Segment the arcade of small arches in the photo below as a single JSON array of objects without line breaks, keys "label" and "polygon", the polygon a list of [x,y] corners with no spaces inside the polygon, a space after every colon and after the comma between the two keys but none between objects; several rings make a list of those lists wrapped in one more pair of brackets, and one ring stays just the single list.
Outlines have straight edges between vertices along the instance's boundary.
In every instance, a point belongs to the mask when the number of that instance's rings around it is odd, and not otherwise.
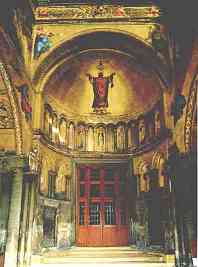
[{"label": "arcade of small arches", "polygon": [[43,132],[45,141],[50,143],[66,151],[102,152],[113,153],[128,153],[137,152],[154,144],[158,141],[167,137],[168,131],[166,131],[162,104],[161,100],[154,108],[144,115],[140,115],[137,119],[132,119],[128,121],[119,121],[116,123],[110,123],[106,124],[98,122],[94,124],[81,121],[78,122],[70,120],[63,114],[58,114],[49,104],[45,104],[44,113],[44,127]]}]

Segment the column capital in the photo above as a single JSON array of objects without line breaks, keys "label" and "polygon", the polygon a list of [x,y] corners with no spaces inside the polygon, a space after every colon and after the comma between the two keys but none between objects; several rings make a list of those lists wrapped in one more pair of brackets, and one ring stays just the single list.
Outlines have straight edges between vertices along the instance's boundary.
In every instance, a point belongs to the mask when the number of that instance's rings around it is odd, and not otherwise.
[{"label": "column capital", "polygon": [[24,169],[26,165],[27,159],[24,155],[17,155],[13,152],[4,152],[0,151],[0,172],[3,173],[15,172],[18,168]]}]

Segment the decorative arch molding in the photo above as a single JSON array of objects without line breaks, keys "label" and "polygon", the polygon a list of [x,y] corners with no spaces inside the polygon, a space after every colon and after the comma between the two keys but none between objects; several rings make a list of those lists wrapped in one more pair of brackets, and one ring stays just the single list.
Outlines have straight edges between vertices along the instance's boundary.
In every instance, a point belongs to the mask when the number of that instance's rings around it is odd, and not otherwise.
[{"label": "decorative arch molding", "polygon": [[158,182],[160,187],[163,187],[167,185],[167,179],[165,175],[165,168],[166,160],[165,156],[161,153],[157,151],[153,153],[152,164],[151,162],[152,169],[156,169],[158,173]]},{"label": "decorative arch molding", "polygon": [[159,169],[161,167],[162,161],[163,161],[165,160],[163,155],[159,152],[154,152],[152,159],[152,163],[151,164],[152,168],[157,169]]},{"label": "decorative arch molding", "polygon": [[144,174],[148,172],[150,167],[150,163],[146,162],[148,161],[142,160],[139,162],[138,169],[138,173],[140,174]]},{"label": "decorative arch molding", "polygon": [[[52,47],[51,46],[51,50],[47,53],[47,52],[43,55],[40,56],[41,60],[40,58],[39,62],[45,61],[46,57],[48,57],[51,53],[57,49],[59,49],[63,44],[80,36],[98,32],[112,32],[119,33],[130,36],[130,37],[140,41],[141,42],[146,46],[151,48],[152,49],[153,49],[152,45],[136,34],[126,30],[121,30],[113,28],[107,27],[109,28],[101,27],[100,28],[96,28],[87,30],[80,30],[80,32],[76,33],[70,33],[69,36],[65,37],[64,39],[60,40],[60,43],[58,43]],[[34,46],[35,46],[36,37],[35,35]]]},{"label": "decorative arch molding", "polygon": [[74,57],[80,53],[84,51],[93,50],[106,49],[114,51],[118,51],[133,58],[133,59],[137,64],[141,64],[143,66],[148,66],[149,61],[149,69],[152,69],[157,76],[161,82],[163,88],[165,89],[169,88],[170,82],[170,76],[169,72],[168,67],[163,61],[156,53],[152,47],[145,42],[141,40],[137,39],[137,37],[131,34],[121,31],[117,31],[109,29],[101,29],[99,30],[84,32],[70,39],[65,41],[51,52],[40,64],[37,68],[34,75],[32,79],[35,87],[38,92],[41,92],[43,89],[45,84],[49,78],[56,69],[70,58]]},{"label": "decorative arch molding", "polygon": [[7,91],[11,107],[14,120],[15,131],[16,145],[16,152],[18,155],[22,154],[23,149],[22,148],[22,129],[20,121],[18,107],[16,102],[15,95],[12,83],[7,71],[4,63],[0,62],[0,72],[3,80],[7,89]]},{"label": "decorative arch molding", "polygon": [[186,110],[186,114],[184,128],[184,140],[185,150],[186,152],[190,152],[192,148],[192,133],[194,120],[196,119],[197,105],[197,99],[198,81],[198,68],[197,66],[197,70],[191,83],[190,90],[188,97]]}]

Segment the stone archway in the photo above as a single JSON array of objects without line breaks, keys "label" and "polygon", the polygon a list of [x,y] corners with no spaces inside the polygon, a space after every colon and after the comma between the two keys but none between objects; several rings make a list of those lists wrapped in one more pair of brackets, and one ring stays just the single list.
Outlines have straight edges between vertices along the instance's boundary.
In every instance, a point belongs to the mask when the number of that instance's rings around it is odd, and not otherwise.
[{"label": "stone archway", "polygon": [[127,55],[131,56],[134,60],[142,65],[147,66],[149,61],[149,68],[152,68],[161,81],[164,88],[168,88],[170,84],[169,70],[162,60],[158,56],[154,50],[145,42],[136,38],[135,36],[121,31],[117,31],[109,29],[102,29],[89,32],[90,31],[75,36],[71,39],[64,42],[52,51],[39,65],[36,70],[32,79],[35,86],[37,92],[42,91],[46,82],[49,78],[52,73],[62,64],[68,59],[77,55],[83,51],[91,50],[104,49],[109,49],[115,51],[119,51]]},{"label": "stone archway", "polygon": [[34,128],[38,129],[42,128],[42,124],[43,122],[41,118],[43,110],[44,95],[42,94],[47,83],[55,72],[59,71],[63,65],[67,64],[68,61],[87,51],[112,51],[112,53],[119,53],[124,56],[128,57],[137,65],[141,68],[143,67],[152,71],[153,74],[159,82],[159,87],[161,91],[165,91],[169,87],[170,81],[169,72],[165,63],[158,56],[151,46],[141,40],[138,39],[134,36],[121,31],[114,31],[107,29],[98,30],[89,32],[83,32],[82,34],[75,36],[71,39],[64,42],[56,48],[54,48],[50,54],[39,64],[32,79],[36,93],[35,95],[34,108],[37,111],[33,113],[34,123]]},{"label": "stone archway", "polygon": [[22,130],[20,121],[18,108],[16,102],[13,89],[13,86],[10,79],[6,69],[6,65],[1,62],[0,63],[0,72],[2,76],[4,82],[7,89],[9,100],[11,107],[14,120],[15,129],[16,147],[16,153],[18,154],[22,154]]}]

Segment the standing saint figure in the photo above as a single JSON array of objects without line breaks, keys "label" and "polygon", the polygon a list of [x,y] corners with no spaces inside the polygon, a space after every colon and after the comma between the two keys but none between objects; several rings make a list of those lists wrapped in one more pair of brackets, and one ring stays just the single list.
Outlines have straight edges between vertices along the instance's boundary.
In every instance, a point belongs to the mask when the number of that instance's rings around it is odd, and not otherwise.
[{"label": "standing saint figure", "polygon": [[97,146],[94,148],[98,151],[104,151],[105,147],[105,135],[104,128],[101,127],[97,129]]},{"label": "standing saint figure", "polygon": [[34,146],[36,147],[33,147],[33,150],[29,152],[28,157],[29,167],[31,171],[37,173],[39,171],[40,159],[39,151],[38,147]]},{"label": "standing saint figure", "polygon": [[20,103],[21,101],[21,108],[25,115],[25,119],[28,121],[30,121],[32,118],[32,108],[31,103],[29,97],[29,88],[27,84],[24,84],[18,87],[17,88],[18,92],[20,92],[21,96]]},{"label": "standing saint figure", "polygon": [[98,73],[98,77],[94,77],[90,74],[87,74],[88,77],[90,82],[92,85],[93,86],[94,98],[92,106],[94,112],[105,113],[107,108],[108,108],[108,94],[109,84],[112,88],[114,86],[113,81],[113,77],[115,74],[116,73],[112,73],[111,75],[105,77],[103,73],[104,67],[104,66],[101,60],[99,64],[97,67],[99,71]]},{"label": "standing saint figure", "polygon": [[154,121],[155,119],[155,135],[158,136],[159,136],[159,135],[161,131],[161,124],[160,113],[158,110],[155,114]]},{"label": "standing saint figure", "polygon": [[146,131],[144,119],[141,119],[139,122],[139,143],[141,144],[145,141],[146,135]]}]

